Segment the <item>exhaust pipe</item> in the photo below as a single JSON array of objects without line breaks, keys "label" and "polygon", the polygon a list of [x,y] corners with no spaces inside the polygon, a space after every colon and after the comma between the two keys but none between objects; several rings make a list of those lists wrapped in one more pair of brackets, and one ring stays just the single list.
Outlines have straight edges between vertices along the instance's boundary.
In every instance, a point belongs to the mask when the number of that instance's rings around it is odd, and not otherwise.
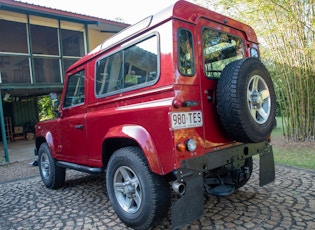
[{"label": "exhaust pipe", "polygon": [[175,181],[174,183],[173,181],[172,188],[177,194],[181,195],[181,196],[185,194],[186,188],[186,187],[184,183],[180,183]]}]

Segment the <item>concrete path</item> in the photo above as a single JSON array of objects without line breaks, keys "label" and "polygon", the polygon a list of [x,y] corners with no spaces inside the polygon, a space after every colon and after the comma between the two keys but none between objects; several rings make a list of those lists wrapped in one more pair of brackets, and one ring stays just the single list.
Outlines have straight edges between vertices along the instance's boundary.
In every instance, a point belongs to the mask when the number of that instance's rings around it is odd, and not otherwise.
[{"label": "concrete path", "polygon": [[[28,160],[32,160],[35,158],[34,155],[35,141],[22,140],[18,140],[14,142],[8,142],[9,161],[10,163],[23,161]],[[4,159],[5,154],[4,151],[3,144],[4,143],[0,142],[0,164],[5,158]]]}]

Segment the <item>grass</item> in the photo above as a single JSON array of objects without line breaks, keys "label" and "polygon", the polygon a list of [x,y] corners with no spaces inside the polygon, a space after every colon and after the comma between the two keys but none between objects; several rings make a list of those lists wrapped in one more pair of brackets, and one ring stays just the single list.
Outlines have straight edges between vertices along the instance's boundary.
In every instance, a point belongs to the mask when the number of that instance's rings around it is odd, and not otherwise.
[{"label": "grass", "polygon": [[272,142],[275,162],[278,163],[295,167],[308,169],[315,170],[315,142],[298,142],[288,141],[283,135],[282,128],[282,124],[277,117],[278,123],[277,128],[274,129],[271,136],[272,138]]}]

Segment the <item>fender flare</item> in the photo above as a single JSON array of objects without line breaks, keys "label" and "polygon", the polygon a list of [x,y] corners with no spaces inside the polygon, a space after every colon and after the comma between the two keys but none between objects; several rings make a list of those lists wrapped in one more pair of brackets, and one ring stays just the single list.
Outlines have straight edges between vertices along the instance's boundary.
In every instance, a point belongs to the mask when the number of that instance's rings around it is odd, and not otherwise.
[{"label": "fender flare", "polygon": [[52,156],[54,159],[57,154],[55,146],[53,141],[53,137],[51,133],[52,132],[47,132],[45,135],[45,141],[47,144],[50,150]]},{"label": "fender flare", "polygon": [[137,143],[141,149],[144,154],[147,161],[148,165],[152,172],[159,174],[163,174],[163,169],[161,165],[157,150],[151,136],[147,130],[143,127],[138,125],[119,125],[121,126],[117,126],[110,128],[106,135],[104,139],[104,141],[111,138],[124,138],[131,139]]}]

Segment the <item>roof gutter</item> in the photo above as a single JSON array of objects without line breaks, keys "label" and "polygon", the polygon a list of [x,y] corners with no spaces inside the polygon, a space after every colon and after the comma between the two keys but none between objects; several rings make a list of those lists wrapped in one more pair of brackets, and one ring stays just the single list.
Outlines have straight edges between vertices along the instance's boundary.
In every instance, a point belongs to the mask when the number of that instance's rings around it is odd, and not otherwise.
[{"label": "roof gutter", "polygon": [[21,6],[3,3],[0,3],[0,9],[14,12],[19,13],[32,15],[36,16],[47,17],[49,18],[63,20],[68,21],[85,24],[96,24],[100,23],[96,20],[90,20],[83,18],[78,18],[76,14],[76,17],[71,13],[62,14],[54,12],[53,11],[55,10],[49,10],[44,8],[41,10],[30,8],[26,8],[25,6]]}]

